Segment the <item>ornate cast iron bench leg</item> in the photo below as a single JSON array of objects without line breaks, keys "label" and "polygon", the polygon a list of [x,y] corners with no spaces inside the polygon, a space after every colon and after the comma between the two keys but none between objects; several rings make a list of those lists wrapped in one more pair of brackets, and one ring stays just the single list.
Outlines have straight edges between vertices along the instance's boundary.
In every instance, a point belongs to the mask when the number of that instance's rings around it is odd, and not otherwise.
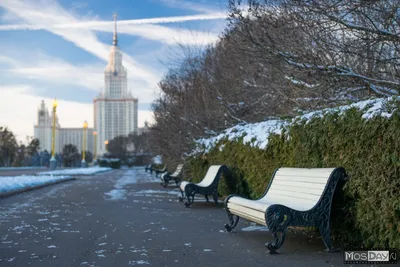
[{"label": "ornate cast iron bench leg", "polygon": [[274,242],[265,244],[271,255],[272,254],[277,254],[276,250],[280,248],[283,244],[285,240],[287,228],[292,218],[292,210],[284,206],[278,205],[271,205],[267,210],[265,214],[265,218],[269,229],[272,233],[274,238]]},{"label": "ornate cast iron bench leg", "polygon": [[284,229],[276,230],[272,230],[272,233],[274,238],[274,242],[272,243],[266,243],[265,245],[269,251],[270,254],[277,254],[279,253],[275,251],[278,249],[283,245],[285,239],[286,233],[286,228]]},{"label": "ornate cast iron bench leg", "polygon": [[225,227],[227,231],[227,232],[231,232],[237,225],[239,220],[239,216],[232,214],[227,210],[228,220],[229,218],[229,224],[225,224],[224,228]]},{"label": "ornate cast iron bench leg", "polygon": [[189,184],[190,185],[186,185],[185,189],[185,193],[187,200],[187,202],[185,202],[185,205],[188,209],[194,201],[194,197],[196,193],[196,191],[193,187],[193,186]]},{"label": "ornate cast iron bench leg", "polygon": [[214,193],[213,194],[213,198],[214,202],[218,207],[218,192]]},{"label": "ornate cast iron bench leg", "polygon": [[326,247],[326,252],[337,252],[341,249],[333,248],[331,241],[330,232],[330,226],[329,220],[330,219],[321,221],[318,227],[323,241]]},{"label": "ornate cast iron bench leg", "polygon": [[168,186],[169,182],[170,179],[169,179],[168,175],[165,175],[164,178],[163,187],[166,188]]},{"label": "ornate cast iron bench leg", "polygon": [[184,190],[183,192],[179,186],[180,193],[181,191],[181,196],[179,198],[179,202],[183,202],[184,196]]}]

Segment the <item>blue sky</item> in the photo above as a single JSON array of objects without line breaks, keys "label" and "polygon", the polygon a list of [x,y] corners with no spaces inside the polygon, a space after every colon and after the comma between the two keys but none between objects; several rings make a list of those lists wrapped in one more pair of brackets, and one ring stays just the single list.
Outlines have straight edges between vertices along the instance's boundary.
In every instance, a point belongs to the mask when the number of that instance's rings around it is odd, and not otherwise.
[{"label": "blue sky", "polygon": [[52,99],[57,98],[59,105],[58,109],[59,121],[62,127],[79,127],[86,119],[93,127],[93,100],[103,88],[103,73],[107,62],[109,49],[112,43],[113,13],[118,13],[118,44],[123,54],[123,63],[128,70],[128,87],[134,95],[139,98],[139,126],[143,125],[145,120],[152,122],[150,104],[159,92],[157,84],[166,72],[168,64],[179,55],[180,50],[177,43],[198,48],[205,45],[215,43],[226,25],[226,10],[227,0],[92,0],[75,1],[61,0],[7,0],[0,3],[0,126],[8,126],[17,136],[18,140],[25,141],[27,136],[33,136],[33,127],[37,120],[36,111],[42,99],[50,108]]}]

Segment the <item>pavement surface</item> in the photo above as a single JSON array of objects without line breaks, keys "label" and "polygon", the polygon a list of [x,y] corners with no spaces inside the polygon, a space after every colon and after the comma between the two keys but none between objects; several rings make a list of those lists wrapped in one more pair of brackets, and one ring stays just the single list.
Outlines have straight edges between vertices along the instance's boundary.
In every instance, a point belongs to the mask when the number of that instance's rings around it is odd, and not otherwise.
[{"label": "pavement surface", "polygon": [[212,202],[206,203],[202,198],[190,208],[185,208],[183,202],[178,202],[179,190],[173,187],[163,188],[154,176],[144,172],[144,168],[135,168],[128,170],[117,170],[92,176],[82,176],[74,180],[15,195],[0,200],[0,266],[52,266],[62,267],[77,266],[205,266],[313,266],[320,267],[343,266],[343,257],[342,252],[327,253],[317,232],[314,237],[299,233],[289,232],[279,254],[269,255],[263,244],[273,239],[265,227],[258,230],[252,223],[241,220],[233,233],[224,232],[224,225],[228,220],[221,201],[218,207]]}]

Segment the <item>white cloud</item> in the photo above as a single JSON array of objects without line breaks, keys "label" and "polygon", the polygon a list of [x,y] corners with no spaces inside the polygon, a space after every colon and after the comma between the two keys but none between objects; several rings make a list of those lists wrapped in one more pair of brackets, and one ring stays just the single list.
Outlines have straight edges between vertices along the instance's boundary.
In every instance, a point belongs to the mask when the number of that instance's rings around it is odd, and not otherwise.
[{"label": "white cloud", "polygon": [[[0,114],[7,114],[7,116],[0,116],[0,126],[7,126],[16,136],[19,141],[26,142],[26,136],[33,136],[33,129],[34,125],[37,121],[37,114],[36,112],[42,100],[44,100],[47,106],[50,107],[53,99],[40,97],[31,95],[33,88],[29,85],[24,85],[4,86],[1,87],[1,93],[2,103],[0,106]],[[59,105],[58,106],[57,111],[61,127],[80,127],[86,119],[89,124],[89,127],[93,127],[93,104],[86,104],[70,101],[58,100]],[[139,127],[143,127],[144,121],[153,122],[152,112],[139,110],[138,119],[139,119],[138,123]]]},{"label": "white cloud", "polygon": [[[36,1],[19,1],[15,0],[10,2],[0,2],[0,6],[4,7],[7,11],[12,13],[24,21],[34,25],[50,25],[60,23],[73,23],[79,21],[70,14],[57,3],[53,1],[42,1],[39,3]],[[48,31],[60,36],[66,40],[73,43],[78,47],[81,48],[107,62],[109,51],[108,46],[100,42],[92,31],[81,29],[50,29]],[[124,54],[124,64],[132,78],[144,80],[150,85],[154,85],[161,77],[143,65],[138,63],[128,55]]]},{"label": "white cloud", "polygon": [[30,54],[35,60],[23,60],[23,58],[16,59],[5,56],[0,56],[0,63],[3,62],[7,63],[11,66],[4,71],[21,78],[25,78],[42,81],[49,82],[53,84],[74,85],[82,86],[92,90],[99,91],[103,86],[103,79],[102,70],[105,67],[101,65],[88,65],[76,66],[61,60],[42,53],[35,54]]},{"label": "white cloud", "polygon": [[205,5],[201,4],[201,1],[197,1],[197,3],[188,1],[176,0],[158,0],[168,6],[175,8],[177,8],[191,10],[199,12],[204,12],[208,13],[215,12],[215,8],[211,8],[209,5]]},{"label": "white cloud", "polygon": [[[118,26],[118,32],[136,35],[152,40],[157,41],[161,41],[167,44],[171,45],[179,43],[185,45],[206,45],[212,43],[218,42],[218,36],[212,33],[193,31],[185,29],[175,29],[161,26],[157,25],[144,24],[139,27],[133,27],[129,25],[124,25]],[[101,28],[102,30],[106,30],[108,28]]]}]

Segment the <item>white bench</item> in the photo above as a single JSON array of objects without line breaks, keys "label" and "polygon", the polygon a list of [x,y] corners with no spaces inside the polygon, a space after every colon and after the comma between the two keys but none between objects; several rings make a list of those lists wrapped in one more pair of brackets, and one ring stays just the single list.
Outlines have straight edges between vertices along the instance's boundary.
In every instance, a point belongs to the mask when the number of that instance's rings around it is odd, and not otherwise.
[{"label": "white bench", "polygon": [[167,164],[165,164],[165,166],[161,169],[156,169],[152,168],[152,170],[156,173],[156,177],[158,177],[159,174],[166,173],[167,171]]},{"label": "white bench", "polygon": [[167,186],[171,180],[175,181],[175,182],[178,187],[180,180],[181,182],[181,175],[183,167],[183,164],[179,164],[176,169],[174,173],[170,174],[172,173],[166,172],[164,173],[160,176],[161,180],[161,184],[164,186],[162,187],[167,187]]},{"label": "white bench", "polygon": [[311,169],[301,168],[280,168],[275,171],[271,180],[264,194],[260,199],[254,200],[247,199],[236,195],[231,195],[226,198],[224,204],[230,223],[224,226],[229,233],[236,226],[240,217],[256,223],[267,226],[272,233],[274,238],[274,243],[267,243],[266,245],[272,255],[276,250],[280,248],[285,240],[286,230],[288,226],[314,226],[318,227],[325,245],[328,251],[333,251],[330,236],[330,214],[332,201],[336,186],[339,180],[346,180],[347,176],[344,168],[315,168]]},{"label": "white bench", "polygon": [[211,195],[216,205],[218,204],[218,186],[220,177],[223,173],[227,173],[228,169],[225,165],[213,165],[209,167],[209,168],[203,180],[199,183],[193,183],[186,181],[182,181],[179,186],[182,196],[179,201],[183,201],[183,199],[186,195],[187,201],[185,204],[186,207],[190,207],[194,200],[194,196],[197,194],[201,194],[205,196],[207,203],[209,200],[207,195]]}]

